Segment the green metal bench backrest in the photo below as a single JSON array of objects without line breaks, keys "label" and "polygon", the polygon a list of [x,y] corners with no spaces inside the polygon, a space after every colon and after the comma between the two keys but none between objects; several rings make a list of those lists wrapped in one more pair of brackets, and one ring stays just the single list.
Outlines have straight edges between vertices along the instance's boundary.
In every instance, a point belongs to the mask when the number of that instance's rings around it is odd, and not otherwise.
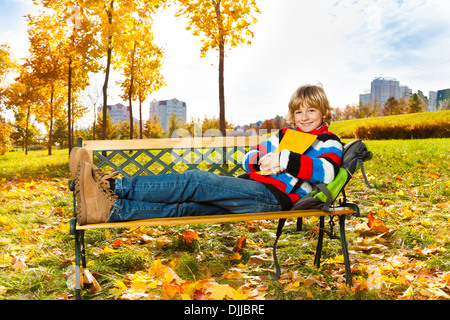
[{"label": "green metal bench backrest", "polygon": [[[153,175],[169,173],[181,173],[187,170],[198,169],[213,172],[220,175],[226,175],[230,176],[244,173],[241,162],[245,153],[249,150],[250,146],[210,147],[206,146],[201,147],[185,148],[181,147],[177,148],[148,148],[142,149],[136,148],[125,150],[92,149],[93,162],[105,172],[110,172],[117,171],[129,178],[140,175]],[[77,141],[78,146],[82,146],[82,141],[79,137]]]}]

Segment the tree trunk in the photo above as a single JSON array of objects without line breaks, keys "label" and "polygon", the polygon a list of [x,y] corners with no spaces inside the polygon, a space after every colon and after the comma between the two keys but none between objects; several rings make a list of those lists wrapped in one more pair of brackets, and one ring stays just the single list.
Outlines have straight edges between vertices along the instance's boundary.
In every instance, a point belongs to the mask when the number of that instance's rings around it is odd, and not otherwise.
[{"label": "tree trunk", "polygon": [[52,145],[53,127],[53,104],[54,88],[52,87],[50,102],[50,117],[49,132],[48,151],[48,155],[52,155]]},{"label": "tree trunk", "polygon": [[28,144],[29,126],[29,121],[31,110],[30,110],[31,108],[29,104],[28,106],[26,119],[26,123],[25,140],[25,155],[29,154],[28,153]]},{"label": "tree trunk", "polygon": [[225,41],[223,24],[221,18],[221,12],[220,8],[221,4],[221,0],[218,0],[215,4],[215,9],[217,20],[219,32],[219,105],[220,109],[219,118],[219,125],[222,136],[226,137],[225,113],[225,106],[224,83],[224,45]]},{"label": "tree trunk", "polygon": [[133,139],[134,131],[133,121],[132,104],[132,97],[134,81],[134,61],[136,46],[136,42],[135,40],[132,55],[131,67],[130,74],[130,85],[128,93],[129,107],[130,127],[130,139]]},{"label": "tree trunk", "polygon": [[139,123],[139,138],[142,139],[143,137],[143,132],[142,134],[143,129],[142,118],[142,102],[140,98],[139,101],[139,120],[140,118]]},{"label": "tree trunk", "polygon": [[72,113],[71,110],[71,79],[72,75],[71,58],[69,58],[68,78],[68,151],[70,155],[70,153],[72,148],[72,144],[73,138],[72,140],[71,120]]},{"label": "tree trunk", "polygon": [[220,53],[219,68],[219,99],[220,111],[219,118],[220,130],[224,138],[226,135],[225,113],[225,107],[224,86],[224,45],[221,43],[219,46]]},{"label": "tree trunk", "polygon": [[[112,36],[109,36],[108,42],[107,57],[107,61],[105,73],[105,79],[103,87],[103,109],[102,136],[101,140],[106,140],[107,134],[106,130],[107,128],[107,92],[109,77],[111,61],[112,51]],[[108,22],[111,26],[112,22],[112,13],[113,5],[114,1],[111,1],[109,11],[107,11],[108,18]]]}]

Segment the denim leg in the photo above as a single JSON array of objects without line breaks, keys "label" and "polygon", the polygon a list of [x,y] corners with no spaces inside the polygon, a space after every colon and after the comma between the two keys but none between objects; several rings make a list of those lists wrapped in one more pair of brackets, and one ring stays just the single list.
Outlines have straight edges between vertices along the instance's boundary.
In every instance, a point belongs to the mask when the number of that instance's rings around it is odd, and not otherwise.
[{"label": "denim leg", "polygon": [[[156,208],[160,212],[165,211],[167,216],[173,216],[192,215],[195,210],[206,210],[205,207],[197,207],[193,204],[211,205],[206,207],[214,212],[206,214],[217,214],[217,207],[225,213],[243,213],[277,211],[281,210],[281,206],[271,192],[262,184],[258,182],[226,176],[219,176],[213,173],[197,170],[191,170],[180,174],[169,174],[153,176],[138,176],[131,179],[124,178],[116,181],[116,194],[120,195],[116,203],[120,203],[124,200],[133,200],[128,204],[131,206],[136,205],[142,211],[147,211],[148,218],[155,217],[152,208]],[[119,207],[125,209],[125,204]],[[172,205],[181,203],[185,205]],[[196,215],[202,214],[198,211]],[[148,205],[141,204],[146,202]],[[167,209],[162,210],[163,206]]]},{"label": "denim leg", "polygon": [[229,213],[223,209],[212,205],[192,202],[176,203],[166,204],[168,203],[152,203],[123,199],[116,199],[107,222],[129,221],[156,218],[176,217],[185,216],[193,216],[212,215]]}]

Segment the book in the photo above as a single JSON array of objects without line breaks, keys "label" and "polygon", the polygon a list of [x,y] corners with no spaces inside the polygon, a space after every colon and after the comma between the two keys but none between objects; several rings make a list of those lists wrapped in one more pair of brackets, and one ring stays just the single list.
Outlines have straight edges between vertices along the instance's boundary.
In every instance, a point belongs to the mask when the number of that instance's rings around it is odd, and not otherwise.
[{"label": "book", "polygon": [[[313,143],[318,136],[298,131],[292,129],[288,129],[285,134],[279,145],[273,153],[278,153],[285,149],[299,154],[303,154]],[[274,174],[270,171],[259,171],[258,174],[267,175]]]}]

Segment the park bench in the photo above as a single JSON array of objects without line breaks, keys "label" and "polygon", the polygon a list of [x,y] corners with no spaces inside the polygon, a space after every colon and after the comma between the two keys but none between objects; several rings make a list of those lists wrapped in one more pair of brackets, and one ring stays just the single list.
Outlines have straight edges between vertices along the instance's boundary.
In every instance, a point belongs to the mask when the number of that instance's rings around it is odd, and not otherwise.
[{"label": "park bench", "polygon": [[[96,140],[84,141],[78,137],[76,146],[85,148],[89,153],[93,162],[105,172],[119,171],[122,175],[130,178],[142,174],[153,174],[180,173],[186,170],[198,169],[205,170],[219,174],[237,176],[245,172],[242,168],[241,162],[244,155],[251,147],[261,142],[263,137],[257,136],[248,137],[217,137],[161,139],[121,140]],[[86,257],[84,235],[88,230],[108,228],[148,227],[170,225],[184,225],[214,223],[222,223],[259,220],[280,220],[290,218],[297,218],[297,230],[301,230],[302,218],[309,217],[319,217],[319,233],[314,262],[315,266],[319,269],[321,256],[324,233],[328,234],[330,238],[340,240],[345,268],[345,276],[347,285],[352,286],[352,280],[349,257],[345,233],[345,224],[346,216],[352,215],[359,216],[359,209],[357,205],[347,202],[345,196],[343,202],[333,205],[327,211],[314,209],[241,214],[231,214],[166,218],[158,218],[133,221],[81,225],[77,225],[75,213],[75,195],[74,197],[74,216],[70,221],[70,232],[75,238],[75,291],[77,300],[81,298],[81,268],[86,268]],[[273,250],[278,277],[280,271],[276,255],[276,241]],[[333,230],[335,220],[339,220],[339,237]],[[326,216],[330,217],[329,230],[325,229],[325,220]],[[74,182],[69,180],[69,189],[73,191]]]}]

